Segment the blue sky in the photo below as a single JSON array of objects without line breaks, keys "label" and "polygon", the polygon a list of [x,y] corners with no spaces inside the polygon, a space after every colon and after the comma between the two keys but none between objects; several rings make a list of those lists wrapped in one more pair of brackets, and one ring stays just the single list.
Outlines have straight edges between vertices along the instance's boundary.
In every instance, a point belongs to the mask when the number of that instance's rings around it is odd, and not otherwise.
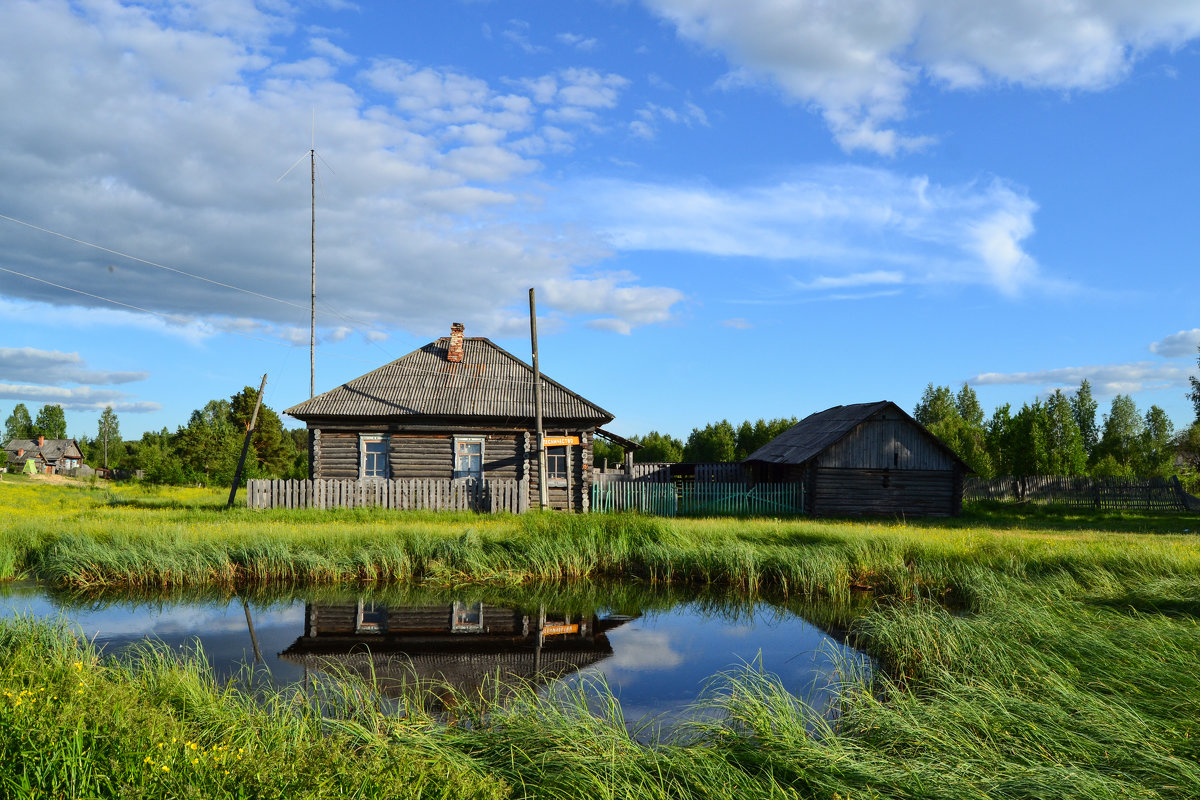
[{"label": "blue sky", "polygon": [[1185,393],[1200,343],[1197,196],[1200,179],[1200,4],[1153,0],[947,4],[932,0],[826,3],[815,0],[606,0],[570,2],[83,2],[0,0],[0,317],[0,417],[17,404],[62,403],[71,435],[92,434],[104,405],[116,408],[124,436],[185,424],[191,411],[268,376],[266,402],[278,411],[309,396],[309,146],[317,146],[318,393],[447,334],[453,320],[528,360],[527,288],[537,287],[542,370],[617,415],[611,429],[626,436],[655,429],[681,436],[713,420],[806,415],[836,404],[890,399],[911,410],[926,384],[973,384],[987,411],[1091,380],[1104,410],[1115,392],[1131,393],[1142,410],[1160,404],[1179,427],[1192,419]]}]

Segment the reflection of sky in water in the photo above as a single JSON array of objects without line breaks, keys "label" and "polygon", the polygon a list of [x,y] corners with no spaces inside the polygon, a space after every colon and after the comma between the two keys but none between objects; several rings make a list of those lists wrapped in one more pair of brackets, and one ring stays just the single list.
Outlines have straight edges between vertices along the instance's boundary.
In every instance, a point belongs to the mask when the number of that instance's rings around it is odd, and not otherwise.
[{"label": "reflection of sky in water", "polygon": [[837,678],[837,666],[844,660],[865,665],[864,656],[798,616],[783,614],[768,605],[758,605],[749,619],[744,617],[733,623],[709,616],[686,605],[664,612],[654,611],[609,632],[614,655],[580,674],[584,676],[601,676],[619,698],[627,720],[635,720],[651,716],[672,715],[695,701],[718,673],[750,668],[776,676],[784,687],[822,711],[831,699],[831,682]]},{"label": "reflection of sky in water", "polygon": [[[685,604],[666,611],[658,610],[630,620],[607,632],[613,655],[567,679],[568,686],[585,679],[602,678],[619,698],[627,721],[677,715],[700,696],[706,686],[717,673],[750,667],[778,677],[783,686],[821,710],[832,698],[830,684],[842,659],[865,665],[864,657],[801,618],[762,603],[733,621],[705,614],[701,608]],[[110,652],[136,642],[155,638],[176,649],[200,642],[219,678],[229,678],[254,658],[245,609],[240,599],[185,603],[116,601],[85,606],[63,605],[34,584],[0,585],[0,617],[18,614],[65,620]],[[304,667],[277,657],[304,633],[304,601],[290,600],[274,604],[249,606],[261,654],[275,681],[284,685],[304,679]]]},{"label": "reflection of sky in water", "polygon": [[[66,621],[108,653],[140,641],[159,640],[175,649],[191,646],[198,640],[219,677],[227,678],[255,659],[245,611],[240,599],[201,604],[160,602],[141,603],[121,601],[98,603],[91,607],[60,604],[36,586],[18,585],[0,595],[0,618],[19,614]],[[275,680],[284,683],[300,680],[304,676],[301,668],[277,658],[277,654],[288,647],[303,632],[304,602],[290,602],[267,607],[251,604],[250,612],[260,651]]]}]

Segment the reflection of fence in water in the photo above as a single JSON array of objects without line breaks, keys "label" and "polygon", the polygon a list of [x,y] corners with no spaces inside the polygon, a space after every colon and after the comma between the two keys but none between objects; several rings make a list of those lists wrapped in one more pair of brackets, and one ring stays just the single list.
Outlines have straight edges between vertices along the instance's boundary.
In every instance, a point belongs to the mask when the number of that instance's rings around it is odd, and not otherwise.
[{"label": "reflection of fence in water", "polygon": [[1100,478],[1057,476],[1029,476],[1024,478],[1008,477],[990,479],[970,478],[964,482],[964,499],[970,501],[987,500],[1055,504],[1073,507],[1112,510],[1128,509],[1133,510],[1200,511],[1200,500],[1184,492],[1178,478]]}]

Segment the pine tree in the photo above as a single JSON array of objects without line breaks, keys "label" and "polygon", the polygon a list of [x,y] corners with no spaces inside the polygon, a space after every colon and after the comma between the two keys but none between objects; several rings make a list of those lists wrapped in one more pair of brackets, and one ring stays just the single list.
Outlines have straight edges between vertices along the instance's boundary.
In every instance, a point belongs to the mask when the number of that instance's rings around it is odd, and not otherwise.
[{"label": "pine tree", "polygon": [[1096,417],[1098,405],[1093,396],[1090,383],[1086,378],[1071,399],[1071,408],[1082,437],[1083,445],[1089,464],[1093,458],[1099,438]]},{"label": "pine tree", "polygon": [[1046,412],[1047,434],[1046,438],[1048,463],[1047,475],[1078,476],[1086,474],[1087,464],[1087,456],[1082,436],[1069,399],[1061,390],[1056,390],[1047,401]]}]

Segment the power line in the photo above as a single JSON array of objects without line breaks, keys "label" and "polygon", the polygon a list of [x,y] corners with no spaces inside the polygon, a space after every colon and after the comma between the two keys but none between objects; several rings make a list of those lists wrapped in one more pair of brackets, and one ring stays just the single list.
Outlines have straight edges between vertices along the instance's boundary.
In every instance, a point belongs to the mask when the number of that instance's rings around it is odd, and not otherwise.
[{"label": "power line", "polygon": [[124,258],[218,286],[304,310],[303,306],[283,299],[208,278],[135,256],[74,237],[5,215],[0,213],[0,218],[25,226],[38,231]]},{"label": "power line", "polygon": [[[53,282],[5,267],[0,267],[0,271],[15,275],[59,289],[78,294],[135,311],[152,315],[177,324],[189,324],[195,320],[183,316],[168,314],[134,305]],[[226,333],[255,341],[283,346],[291,348],[290,344],[279,340],[253,336],[243,332],[231,329],[217,329],[222,333]],[[375,363],[367,360],[334,353],[326,353],[337,358],[368,363]]]},{"label": "power line", "polygon": [[[59,238],[156,268],[224,288],[243,293],[301,310],[306,310],[303,305],[224,282],[215,280],[110,248],[31,223],[0,213],[0,218]],[[364,328],[373,328],[371,323],[345,315],[325,302],[319,304],[324,312],[342,320]],[[83,294],[87,293],[65,287],[57,287]],[[142,309],[137,310],[155,313]],[[117,302],[104,299],[108,302]]]}]

